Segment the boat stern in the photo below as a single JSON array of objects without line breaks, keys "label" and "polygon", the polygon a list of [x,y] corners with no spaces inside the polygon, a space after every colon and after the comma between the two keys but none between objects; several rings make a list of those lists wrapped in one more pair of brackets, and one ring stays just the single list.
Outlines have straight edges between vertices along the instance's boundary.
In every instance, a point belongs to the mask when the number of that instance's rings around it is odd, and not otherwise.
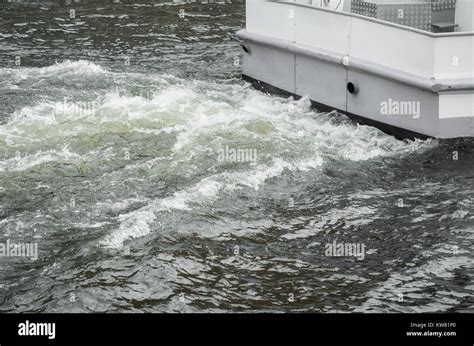
[{"label": "boat stern", "polygon": [[438,138],[474,137],[474,90],[466,90],[439,94],[439,119]]}]

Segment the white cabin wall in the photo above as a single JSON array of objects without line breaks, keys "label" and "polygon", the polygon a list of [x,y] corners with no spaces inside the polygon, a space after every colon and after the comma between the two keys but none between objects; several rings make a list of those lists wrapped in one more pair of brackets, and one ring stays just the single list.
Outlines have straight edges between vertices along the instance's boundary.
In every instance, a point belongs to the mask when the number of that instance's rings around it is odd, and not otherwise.
[{"label": "white cabin wall", "polygon": [[467,78],[474,78],[474,69],[473,65],[474,57],[474,36],[461,36],[457,37],[437,37],[436,39],[435,54],[434,77],[438,79]]},{"label": "white cabin wall", "polygon": [[335,15],[327,11],[313,10],[303,7],[296,7],[295,12],[296,26],[295,24],[296,43],[306,46],[322,48],[322,49],[343,55],[349,54],[349,35],[351,18],[348,16]]},{"label": "white cabin wall", "polygon": [[248,32],[287,41],[294,42],[295,38],[295,20],[294,16],[295,6],[275,3],[270,1],[260,0],[246,0],[246,29]]},{"label": "white cabin wall", "polygon": [[457,31],[474,31],[474,0],[457,0],[457,3],[455,19],[456,23],[460,25]]},{"label": "white cabin wall", "polygon": [[[472,64],[474,60],[474,36],[444,37],[434,37],[361,18],[335,14],[332,12],[285,3],[280,3],[262,0],[247,0],[247,32],[294,43],[304,47],[313,47],[341,55],[347,55],[365,61],[403,71],[410,74],[428,78],[446,79],[455,78],[474,78],[474,70]],[[462,8],[467,2],[474,5],[474,0],[458,0]]]},{"label": "white cabin wall", "polygon": [[433,77],[434,63],[435,38],[431,37],[407,30],[402,30],[396,27],[388,26],[358,18],[353,18],[352,21],[350,37],[350,55],[360,59],[404,71],[408,73],[428,78]]}]

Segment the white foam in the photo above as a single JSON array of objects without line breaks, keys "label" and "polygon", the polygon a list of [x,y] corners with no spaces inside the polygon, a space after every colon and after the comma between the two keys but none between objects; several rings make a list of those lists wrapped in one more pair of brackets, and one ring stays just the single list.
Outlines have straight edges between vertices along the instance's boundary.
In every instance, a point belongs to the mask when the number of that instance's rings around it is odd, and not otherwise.
[{"label": "white foam", "polygon": [[[149,233],[150,225],[146,228],[148,232],[142,232],[145,227],[142,219],[139,226],[133,223],[138,220],[136,217],[136,212],[142,212],[148,215],[155,215],[161,212],[177,210],[184,211],[190,211],[195,206],[201,207],[203,203],[208,205],[214,201],[222,191],[232,191],[243,187],[247,187],[258,190],[265,181],[270,178],[280,176],[284,169],[293,170],[297,170],[300,166],[309,167],[320,167],[321,163],[318,159],[307,162],[300,162],[293,164],[280,160],[275,160],[273,165],[269,166],[261,165],[256,169],[249,172],[224,172],[205,178],[196,184],[189,188],[178,192],[169,197],[158,199],[137,211],[119,216],[121,224],[118,230],[113,231],[111,235],[104,240],[101,244],[106,247],[121,247],[126,240],[136,238]],[[148,218],[151,222],[155,222],[155,218]],[[166,213],[161,217],[166,218]]]},{"label": "white foam", "polygon": [[[399,141],[373,128],[355,125],[334,115],[322,114],[312,110],[308,96],[295,100],[266,95],[241,84],[221,84],[214,82],[185,80],[170,76],[144,76],[129,74],[119,74],[121,84],[135,86],[138,77],[157,86],[146,97],[122,95],[115,90],[91,95],[90,101],[95,107],[77,112],[80,98],[72,95],[65,105],[64,100],[43,100],[15,111],[6,124],[0,126],[0,139],[9,140],[18,148],[31,147],[37,143],[50,148],[38,153],[28,153],[22,158],[8,157],[0,163],[0,170],[25,170],[45,162],[83,159],[77,155],[57,148],[58,142],[75,137],[109,136],[111,132],[136,132],[152,134],[159,138],[163,133],[177,133],[175,141],[166,142],[172,155],[164,157],[160,164],[168,163],[169,173],[182,174],[187,178],[202,177],[202,170],[209,172],[205,177],[170,196],[152,201],[142,208],[120,216],[120,226],[104,242],[105,246],[120,247],[123,242],[149,233],[162,212],[173,210],[187,212],[203,204],[210,204],[224,191],[247,188],[258,190],[270,179],[281,176],[286,171],[300,171],[319,170],[324,166],[326,158],[355,161],[368,160],[380,157],[402,155],[432,146],[431,142],[417,142],[413,144]],[[83,60],[64,62],[43,68],[2,69],[0,73],[13,74],[16,79],[55,78],[62,74],[76,74],[87,81],[91,78],[110,78],[110,73],[98,65]],[[218,163],[216,155],[210,155],[226,145],[247,148],[258,152],[256,162],[233,165]],[[101,155],[110,159],[125,149],[121,147],[102,149],[90,145],[92,151],[82,156]],[[131,162],[125,168],[127,174],[143,167],[144,162]]]},{"label": "white foam", "polygon": [[153,202],[137,210],[130,213],[120,215],[119,218],[120,225],[119,229],[115,230],[101,242],[101,246],[116,248],[121,247],[126,240],[137,238],[143,236],[148,235],[152,226],[151,224],[155,221],[157,213],[164,211],[179,210],[190,210],[189,203],[194,202],[206,203],[214,199],[222,188],[222,184],[210,178],[206,178],[189,189],[177,192],[169,197],[154,200]]},{"label": "white foam", "polygon": [[9,72],[22,79],[31,78],[43,77],[46,75],[54,76],[54,74],[70,73],[83,75],[84,74],[98,74],[109,73],[104,68],[90,61],[84,60],[79,60],[75,61],[69,60],[65,60],[61,62],[58,62],[53,65],[45,67],[31,67],[9,68],[0,68],[0,74],[3,73]]},{"label": "white foam", "polygon": [[155,220],[155,214],[152,212],[144,210],[140,210],[119,216],[120,225],[119,229],[116,230],[106,239],[100,242],[100,245],[110,248],[118,248],[123,246],[124,241],[131,239],[145,236],[149,234],[151,228],[150,224]]},{"label": "white foam", "polygon": [[81,156],[77,154],[71,152],[66,148],[64,148],[60,151],[55,150],[51,150],[44,152],[38,152],[34,154],[21,155],[21,154],[13,157],[6,160],[0,161],[0,172],[18,172],[27,170],[39,165],[50,162],[54,162],[61,161],[66,162],[70,161],[77,162],[81,160]]}]

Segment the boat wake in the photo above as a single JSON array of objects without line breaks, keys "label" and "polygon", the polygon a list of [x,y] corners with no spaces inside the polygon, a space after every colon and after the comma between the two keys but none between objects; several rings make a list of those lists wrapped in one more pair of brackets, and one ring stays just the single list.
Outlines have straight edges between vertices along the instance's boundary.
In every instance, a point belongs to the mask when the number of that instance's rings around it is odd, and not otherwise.
[{"label": "boat wake", "polygon": [[[147,243],[147,258],[154,253],[157,257],[149,258],[151,268],[169,268],[167,280],[183,280],[180,273],[202,263],[201,259],[173,255],[173,264],[160,263],[167,256],[163,238],[173,241],[188,237],[202,241],[217,241],[219,247],[239,239],[265,239],[286,249],[284,254],[261,258],[262,263],[273,268],[270,273],[292,273],[301,270],[313,271],[316,265],[309,257],[304,261],[289,255],[300,251],[286,248],[302,243],[313,252],[318,238],[336,228],[344,232],[363,227],[383,216],[382,204],[364,205],[369,198],[381,199],[384,189],[368,197],[357,191],[340,191],[358,174],[368,183],[380,179],[375,172],[390,170],[391,165],[435,148],[438,141],[400,141],[371,127],[358,125],[338,113],[322,113],[312,108],[307,96],[297,100],[264,94],[237,80],[222,81],[183,79],[173,75],[116,71],[113,67],[85,61],[70,61],[42,68],[0,69],[0,78],[7,79],[16,92],[34,96],[16,99],[15,110],[3,114],[0,130],[0,171],[3,191],[11,213],[2,224],[11,236],[35,228],[35,237],[43,241],[44,265],[52,266],[43,284],[53,284],[61,274],[55,269],[86,258],[96,258],[98,265],[108,267],[108,261],[121,261],[124,247],[136,252]],[[209,253],[211,263],[216,261],[236,270],[259,271],[261,266],[251,263],[251,258],[222,255],[218,261]],[[72,257],[60,265],[54,252],[65,233],[79,237],[68,245]],[[42,206],[40,211],[20,209],[25,200],[14,196],[28,196],[32,190]],[[108,303],[97,303],[76,310],[112,311]],[[183,311],[174,298],[165,311]],[[166,284],[159,296],[168,297],[174,289]],[[19,188],[13,183],[14,179],[31,182]],[[234,279],[223,277],[221,284],[228,285]],[[344,198],[353,200],[353,205],[343,205]],[[61,311],[63,307],[49,306],[48,310]],[[248,299],[260,301],[251,291]]]}]

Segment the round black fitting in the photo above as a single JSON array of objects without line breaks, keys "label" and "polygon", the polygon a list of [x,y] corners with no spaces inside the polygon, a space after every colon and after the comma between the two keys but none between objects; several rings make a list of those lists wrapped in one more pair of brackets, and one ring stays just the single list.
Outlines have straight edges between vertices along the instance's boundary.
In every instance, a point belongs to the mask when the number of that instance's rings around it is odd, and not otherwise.
[{"label": "round black fitting", "polygon": [[244,52],[248,54],[250,54],[250,50],[249,46],[245,44],[241,44],[241,46]]},{"label": "round black fitting", "polygon": [[359,87],[357,83],[351,81],[347,83],[347,91],[351,94],[357,94],[359,91]]}]

